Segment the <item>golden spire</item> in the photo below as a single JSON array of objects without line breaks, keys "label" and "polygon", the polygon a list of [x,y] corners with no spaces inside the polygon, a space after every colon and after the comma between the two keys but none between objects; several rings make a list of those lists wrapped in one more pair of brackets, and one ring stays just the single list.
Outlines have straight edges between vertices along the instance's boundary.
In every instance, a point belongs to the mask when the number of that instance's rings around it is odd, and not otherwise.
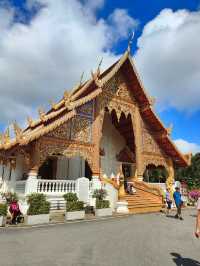
[{"label": "golden spire", "polygon": [[15,133],[16,139],[17,139],[21,138],[22,134],[22,130],[19,126],[16,121],[14,121],[13,126],[14,131]]},{"label": "golden spire", "polygon": [[127,51],[130,53],[131,51],[131,47],[133,42],[134,36],[134,32],[132,32],[132,34],[129,39]]}]

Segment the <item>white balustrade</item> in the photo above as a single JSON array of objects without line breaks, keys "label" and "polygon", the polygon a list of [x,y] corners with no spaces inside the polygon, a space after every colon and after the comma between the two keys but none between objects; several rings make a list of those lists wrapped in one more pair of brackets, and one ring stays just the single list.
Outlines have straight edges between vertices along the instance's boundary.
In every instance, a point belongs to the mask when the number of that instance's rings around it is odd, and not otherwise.
[{"label": "white balustrade", "polygon": [[64,194],[69,192],[76,193],[76,181],[72,180],[48,180],[38,179],[37,190],[38,193],[51,194]]}]

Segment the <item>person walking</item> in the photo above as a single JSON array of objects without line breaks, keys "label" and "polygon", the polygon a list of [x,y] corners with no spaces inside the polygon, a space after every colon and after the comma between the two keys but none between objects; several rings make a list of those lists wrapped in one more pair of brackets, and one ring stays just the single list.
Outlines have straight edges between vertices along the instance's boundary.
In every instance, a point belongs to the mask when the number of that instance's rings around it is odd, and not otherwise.
[{"label": "person walking", "polygon": [[181,209],[183,204],[183,202],[181,198],[180,188],[178,187],[175,188],[175,193],[174,191],[173,196],[177,210],[177,212],[175,216],[175,218],[180,218],[178,219],[183,220],[181,213]]},{"label": "person walking", "polygon": [[165,199],[166,201],[166,216],[169,216],[169,213],[171,209],[172,202],[169,188],[167,188],[166,191]]},{"label": "person walking", "polygon": [[199,196],[197,203],[197,211],[196,226],[195,235],[198,239],[200,236],[200,198]]}]

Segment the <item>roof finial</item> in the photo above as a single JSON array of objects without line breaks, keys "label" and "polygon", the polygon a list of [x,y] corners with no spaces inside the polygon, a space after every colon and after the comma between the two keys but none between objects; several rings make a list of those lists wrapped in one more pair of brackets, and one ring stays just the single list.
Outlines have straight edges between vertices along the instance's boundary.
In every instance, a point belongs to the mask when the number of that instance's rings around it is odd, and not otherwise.
[{"label": "roof finial", "polygon": [[103,60],[103,57],[102,57],[98,65],[97,72],[97,77],[99,77],[100,73],[100,68],[102,64]]},{"label": "roof finial", "polygon": [[79,86],[83,85],[82,84],[83,79],[84,75],[84,71],[83,71],[80,78]]},{"label": "roof finial", "polygon": [[55,109],[56,104],[55,103],[53,100],[49,100],[49,102],[51,106],[52,109]]},{"label": "roof finial", "polygon": [[45,112],[43,108],[41,107],[39,107],[38,110],[39,116],[41,121],[43,121],[45,116]]},{"label": "roof finial", "polygon": [[130,53],[132,44],[133,42],[134,36],[134,32],[133,30],[132,34],[129,39],[127,51]]},{"label": "roof finial", "polygon": [[15,120],[13,123],[13,127],[15,134],[16,138],[20,138],[22,135],[22,130],[19,126]]},{"label": "roof finial", "polygon": [[4,144],[8,144],[10,141],[10,131],[9,126],[5,131],[4,136],[3,134]]},{"label": "roof finial", "polygon": [[167,129],[166,127],[168,135],[170,135],[172,132],[173,128],[173,124],[171,123]]},{"label": "roof finial", "polygon": [[33,119],[32,118],[28,116],[27,118],[28,126],[31,127],[33,122]]}]

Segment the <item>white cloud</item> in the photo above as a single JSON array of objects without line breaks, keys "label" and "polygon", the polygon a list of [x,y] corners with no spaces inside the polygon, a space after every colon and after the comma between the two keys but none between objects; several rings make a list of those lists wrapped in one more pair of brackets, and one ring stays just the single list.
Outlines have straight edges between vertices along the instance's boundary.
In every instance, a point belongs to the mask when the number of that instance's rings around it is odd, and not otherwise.
[{"label": "white cloud", "polygon": [[[122,10],[113,11],[114,13],[109,15],[109,19],[97,18],[96,14],[97,10],[103,6],[104,0],[93,1],[89,0],[82,1],[74,0],[28,0],[29,7],[36,6],[39,2],[43,7],[30,22],[28,25],[18,23],[10,24],[13,20],[13,10],[9,10],[4,8],[0,8],[0,28],[1,32],[0,45],[0,92],[1,96],[0,101],[1,106],[0,121],[4,123],[10,122],[15,119],[22,120],[29,114],[33,114],[36,106],[44,105],[51,99],[59,99],[62,95],[64,89],[69,89],[77,83],[83,70],[89,73],[92,68],[96,68],[101,57],[103,56],[103,67],[107,66],[119,57],[109,50],[115,44],[117,35],[118,39],[127,38],[128,33],[134,29],[136,25],[135,20],[129,16],[127,12]],[[116,17],[120,13],[120,20],[123,25],[115,23],[111,23],[110,17]]]},{"label": "white cloud", "polygon": [[194,153],[200,152],[200,145],[196,144],[197,143],[192,143],[182,139],[178,139],[174,141],[174,142],[180,151],[184,153],[191,153],[196,154]]},{"label": "white cloud", "polygon": [[138,41],[138,50],[135,57],[137,67],[148,90],[153,95],[157,97],[160,107],[165,108],[171,106],[183,111],[191,112],[200,109],[200,62],[199,58],[200,44],[200,11],[194,12],[190,12],[185,10],[181,10],[174,12],[170,9],[164,9],[158,16],[148,23],[146,25],[141,36]]}]

